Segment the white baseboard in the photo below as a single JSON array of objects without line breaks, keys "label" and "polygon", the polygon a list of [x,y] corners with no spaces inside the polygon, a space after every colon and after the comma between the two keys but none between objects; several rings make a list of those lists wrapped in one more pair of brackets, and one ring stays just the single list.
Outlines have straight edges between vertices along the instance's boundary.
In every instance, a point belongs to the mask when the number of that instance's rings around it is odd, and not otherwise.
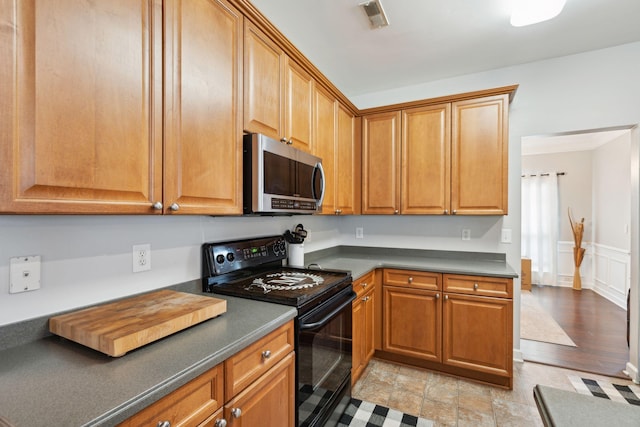
[{"label": "white baseboard", "polygon": [[626,367],[625,373],[627,374],[634,383],[638,384],[640,383],[640,379],[638,373],[638,369],[631,362],[627,362]]}]

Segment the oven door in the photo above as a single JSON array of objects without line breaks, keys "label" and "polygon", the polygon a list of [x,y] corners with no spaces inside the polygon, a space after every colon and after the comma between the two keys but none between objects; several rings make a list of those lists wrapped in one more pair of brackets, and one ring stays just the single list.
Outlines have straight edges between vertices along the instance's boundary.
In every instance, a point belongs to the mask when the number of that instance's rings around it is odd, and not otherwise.
[{"label": "oven door", "polygon": [[332,298],[299,318],[298,329],[298,426],[321,426],[334,424],[342,413],[350,397],[350,390],[352,359],[352,307],[351,303],[355,298],[355,293],[349,287]]}]

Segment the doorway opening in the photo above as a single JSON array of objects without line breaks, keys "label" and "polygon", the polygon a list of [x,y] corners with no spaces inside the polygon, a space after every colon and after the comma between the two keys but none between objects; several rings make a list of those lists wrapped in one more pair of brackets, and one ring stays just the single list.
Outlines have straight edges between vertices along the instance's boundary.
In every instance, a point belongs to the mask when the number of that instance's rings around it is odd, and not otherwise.
[{"label": "doorway opening", "polygon": [[[625,378],[624,370],[629,359],[629,349],[627,341],[627,295],[631,285],[631,233],[639,233],[632,227],[631,186],[631,126],[552,135],[527,137],[522,139],[522,169],[523,181],[553,175],[556,193],[522,188],[522,257],[530,258],[532,285],[530,292],[523,287],[521,310],[521,349],[524,360]],[[526,330],[548,316],[574,344],[535,335]],[[574,254],[575,241],[569,217],[570,213],[579,220],[584,218],[584,231],[582,247],[585,251],[583,263],[577,263]],[[542,308],[543,314],[536,313],[532,320],[526,301],[532,301]],[[538,204],[546,203],[544,197],[557,199],[549,210],[536,212]],[[577,267],[580,281],[578,287],[573,277]],[[556,226],[555,234],[547,229]]]}]

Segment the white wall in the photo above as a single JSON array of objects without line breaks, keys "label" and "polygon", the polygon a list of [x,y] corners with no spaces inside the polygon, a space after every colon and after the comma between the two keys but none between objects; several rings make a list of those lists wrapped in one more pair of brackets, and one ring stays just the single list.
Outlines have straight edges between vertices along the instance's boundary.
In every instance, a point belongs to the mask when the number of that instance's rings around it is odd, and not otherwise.
[{"label": "white wall", "polygon": [[596,243],[628,251],[630,247],[630,236],[629,232],[631,208],[629,195],[631,190],[630,171],[630,133],[626,133],[620,137],[594,150],[592,158],[593,180],[592,186],[593,190],[593,217],[597,222],[594,228],[595,234],[594,239]]}]

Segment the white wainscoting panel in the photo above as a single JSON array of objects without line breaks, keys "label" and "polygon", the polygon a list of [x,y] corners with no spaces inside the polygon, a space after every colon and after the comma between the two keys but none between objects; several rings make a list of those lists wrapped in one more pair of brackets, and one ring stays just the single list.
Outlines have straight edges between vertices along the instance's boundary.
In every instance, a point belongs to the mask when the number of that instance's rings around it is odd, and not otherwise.
[{"label": "white wainscoting panel", "polygon": [[626,302],[627,292],[630,286],[630,251],[598,244],[593,244],[594,254],[594,268],[595,270],[593,290],[626,310]]}]

